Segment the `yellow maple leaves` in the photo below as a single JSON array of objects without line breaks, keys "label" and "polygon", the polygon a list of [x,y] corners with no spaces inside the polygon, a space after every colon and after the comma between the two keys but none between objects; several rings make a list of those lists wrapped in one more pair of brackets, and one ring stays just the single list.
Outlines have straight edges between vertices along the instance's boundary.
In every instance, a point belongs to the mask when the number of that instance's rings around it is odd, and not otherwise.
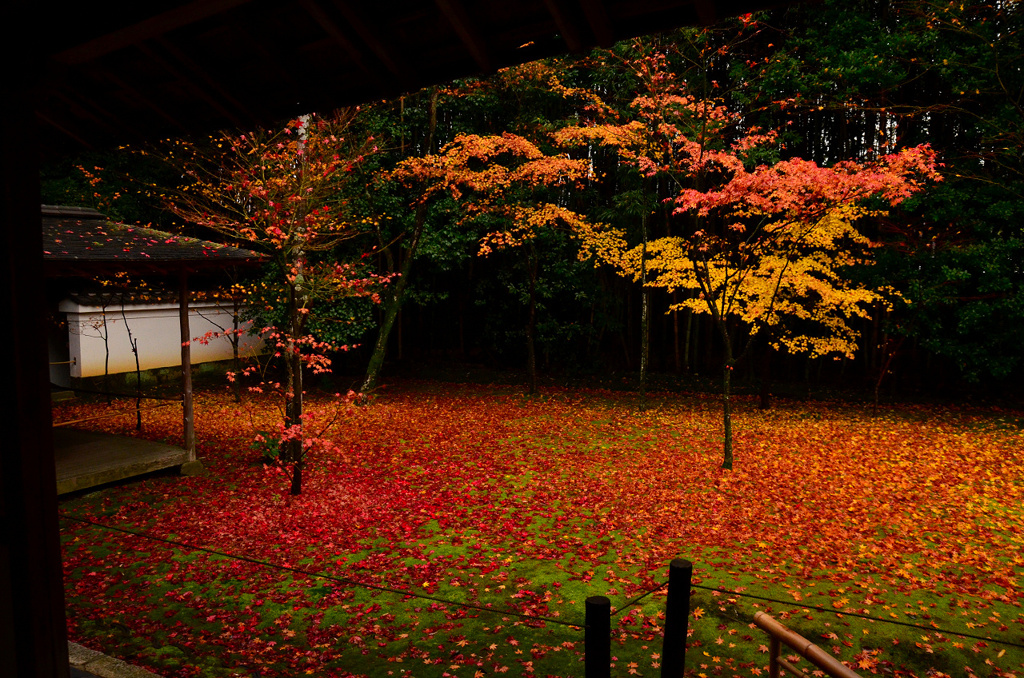
[{"label": "yellow maple leaves", "polygon": [[[621,230],[587,222],[577,224],[576,232],[581,241],[581,258],[593,257],[618,269],[620,273],[639,282],[643,265],[646,269],[649,286],[687,293],[682,300],[668,309],[674,311],[688,309],[698,313],[736,318],[754,328],[774,328],[774,342],[794,352],[807,352],[814,356],[832,354],[849,356],[857,345],[853,319],[867,316],[868,309],[877,302],[886,303],[892,291],[860,288],[841,275],[845,267],[868,262],[871,244],[844,215],[849,213],[838,208],[811,223],[773,222],[759,228],[760,237],[736,247],[722,237],[698,231],[689,237],[675,236],[659,238],[641,246],[628,247]],[[786,319],[812,322],[818,329],[817,335],[792,330]]]}]

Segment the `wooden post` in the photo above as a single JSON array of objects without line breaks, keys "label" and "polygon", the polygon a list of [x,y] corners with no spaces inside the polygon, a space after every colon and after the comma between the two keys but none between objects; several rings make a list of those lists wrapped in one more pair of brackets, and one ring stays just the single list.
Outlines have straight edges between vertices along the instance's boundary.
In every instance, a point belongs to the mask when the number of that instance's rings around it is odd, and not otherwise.
[{"label": "wooden post", "polygon": [[[45,61],[36,51],[42,34],[21,41],[7,40],[2,50],[7,63],[18,63],[20,68],[10,69],[0,87],[4,103],[0,108],[0,266],[4,266],[4,280],[0,298],[0,314],[6,326],[0,337],[0,391],[10,398],[0,410],[0,527],[0,675],[15,678],[68,678],[69,668],[60,543],[46,341],[46,305],[40,204],[36,104],[39,73]],[[27,3],[19,3],[4,20],[10,26],[19,26],[29,31],[45,24],[41,13]]]},{"label": "wooden post", "polygon": [[603,596],[593,596],[587,598],[585,602],[585,664],[584,669],[586,678],[610,678],[611,658],[610,628],[611,606],[610,600]]},{"label": "wooden post", "polygon": [[770,637],[769,666],[769,678],[779,678],[780,674],[779,657],[780,657],[781,645],[779,638],[774,635]]},{"label": "wooden post", "polygon": [[202,466],[196,457],[191,365],[191,340],[189,322],[189,309],[187,275],[187,271],[182,268],[179,279],[179,310],[181,349],[182,386],[183,400],[183,443],[187,456],[187,462],[181,466],[181,473],[188,475],[195,474],[202,470]]},{"label": "wooden post", "polygon": [[682,678],[684,674],[686,646],[690,609],[690,599],[693,567],[690,561],[682,559],[675,559],[670,563],[669,580],[666,605],[666,617],[663,641],[661,678]]}]

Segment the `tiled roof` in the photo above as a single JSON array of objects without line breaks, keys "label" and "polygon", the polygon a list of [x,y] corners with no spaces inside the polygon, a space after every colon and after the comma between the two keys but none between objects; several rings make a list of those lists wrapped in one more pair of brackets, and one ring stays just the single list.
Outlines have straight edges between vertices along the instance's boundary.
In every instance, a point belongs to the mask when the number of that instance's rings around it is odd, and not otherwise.
[{"label": "tiled roof", "polygon": [[227,245],[172,234],[154,229],[117,223],[94,209],[43,205],[42,218],[45,265],[51,276],[108,273],[122,270],[134,272],[168,272],[182,270],[190,271],[258,263],[262,257],[255,252]]}]

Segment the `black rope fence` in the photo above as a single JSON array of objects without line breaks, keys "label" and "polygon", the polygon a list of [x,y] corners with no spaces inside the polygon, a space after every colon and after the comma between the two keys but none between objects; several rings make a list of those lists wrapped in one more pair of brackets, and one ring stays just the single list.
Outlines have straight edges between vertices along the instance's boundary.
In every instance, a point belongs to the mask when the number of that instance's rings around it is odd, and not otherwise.
[{"label": "black rope fence", "polygon": [[669,584],[668,580],[660,585],[646,592],[618,608],[611,615],[615,616],[627,609],[637,604],[645,598],[665,588]]},{"label": "black rope fence", "polygon": [[[103,391],[70,387],[61,387],[51,382],[51,387],[69,390],[79,393],[85,393],[105,396],[109,398],[128,399],[134,399],[137,405],[127,410],[120,410],[69,420],[54,423],[52,427],[57,428],[94,420],[134,414],[138,417],[138,427],[141,427],[141,412],[166,407],[182,403],[182,396],[174,397],[165,396],[145,395],[140,393],[129,394]],[[156,400],[159,404],[142,407],[141,400]]]},{"label": "black rope fence", "polygon": [[112,392],[75,387],[63,386],[51,382],[50,387],[66,391],[73,391],[77,393],[86,393],[92,395],[99,395],[120,398],[133,399],[138,398],[150,400],[167,401],[181,402],[183,396],[165,396]]},{"label": "black rope fence", "polygon": [[166,402],[161,404],[144,407],[138,407],[127,410],[121,410],[100,415],[95,415],[72,420],[69,420],[53,423],[53,427],[56,428],[99,419],[110,418],[123,415],[128,415],[175,405],[177,403],[171,402]]},{"label": "black rope fence", "polygon": [[475,610],[497,615],[515,617],[531,621],[549,623],[579,629],[585,629],[587,624],[570,622],[560,619],[527,614],[511,610],[460,602],[392,587],[367,583],[358,580],[270,562],[246,556],[229,553],[124,528],[109,525],[92,520],[71,515],[61,510],[60,517],[72,521],[126,534],[175,547],[222,557],[255,565],[372,590],[436,602],[456,607]]},{"label": "black rope fence", "polygon": [[[880,623],[897,625],[931,632],[989,642],[1016,648],[1024,648],[1024,644],[985,636],[908,622],[881,618],[854,612],[848,612],[812,605],[777,599],[753,594],[738,592],[722,588],[691,584],[691,588],[706,590],[734,596],[748,598],[784,605],[795,608],[818,611],[835,615],[839,617],[853,617]],[[638,603],[645,598],[667,587],[670,582],[666,581],[626,603],[611,613],[615,616]]]},{"label": "black rope fence", "polygon": [[[402,596],[432,601],[452,606],[494,614],[560,625],[578,629],[586,629],[586,623],[569,622],[561,619],[527,614],[511,610],[455,601],[435,596],[413,592],[395,587],[373,584],[350,578],[270,562],[246,556],[229,553],[120,527],[112,526],[96,521],[60,512],[60,518],[126,534],[175,547],[222,557],[259,566]],[[914,623],[882,618],[855,612],[846,612],[828,608],[697,584],[691,584],[692,588],[705,590],[738,597],[754,599],[800,609],[813,610],[841,617],[852,617],[870,621],[994,643],[1005,646],[1024,649],[1024,644],[996,638]],[[611,615],[615,616],[634,606],[647,597],[669,586],[668,580],[620,606]]]},{"label": "black rope fence", "polygon": [[913,623],[875,617],[859,613],[847,612],[811,605],[782,600],[751,594],[737,592],[726,589],[695,584],[691,584],[692,588],[707,590],[740,597],[751,598],[797,608],[829,613],[841,617],[854,617],[881,623],[908,627],[926,631],[990,642],[1017,648],[1024,648],[1024,644],[967,633],[945,629],[933,626],[927,626]]},{"label": "black rope fence", "polygon": [[[670,563],[668,580],[632,599],[612,613],[610,600],[604,596],[591,596],[585,600],[585,621],[581,623],[524,613],[512,610],[455,601],[437,596],[422,594],[392,586],[373,584],[350,578],[284,565],[204,547],[121,527],[114,526],[61,511],[59,515],[64,519],[191,551],[200,552],[271,569],[411,598],[431,601],[448,606],[508,617],[569,627],[584,632],[584,669],[586,678],[610,678],[611,656],[611,618],[636,605],[649,596],[667,587],[664,630],[662,646],[662,676],[684,676],[692,589],[699,589],[741,598],[753,599],[807,611],[814,610],[841,617],[851,617],[879,623],[896,625],[944,635],[966,638],[1014,648],[1024,648],[1024,643],[946,629],[933,625],[929,626],[822,607],[692,583],[693,563],[677,558]],[[772,620],[761,612],[754,616],[754,621],[765,630],[764,619]],[[773,654],[773,672],[782,660]],[[804,644],[810,642],[800,636],[793,636]],[[771,621],[788,634],[792,634],[783,626]],[[778,643],[779,636],[773,634],[773,643]],[[809,648],[818,649],[812,643]],[[804,651],[801,656],[810,657]],[[841,670],[845,665],[837,664]]]}]

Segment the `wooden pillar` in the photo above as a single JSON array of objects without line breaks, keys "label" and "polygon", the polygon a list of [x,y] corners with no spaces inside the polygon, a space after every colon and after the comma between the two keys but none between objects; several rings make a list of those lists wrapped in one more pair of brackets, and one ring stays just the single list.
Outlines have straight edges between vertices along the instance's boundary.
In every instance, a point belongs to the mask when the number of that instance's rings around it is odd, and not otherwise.
[{"label": "wooden pillar", "polygon": [[195,441],[191,362],[191,336],[189,324],[189,311],[187,270],[182,269],[179,276],[179,310],[181,349],[182,386],[183,400],[183,444],[187,454],[187,462],[182,467],[182,473],[191,473],[197,470],[196,446]]},{"label": "wooden pillar", "polygon": [[[9,34],[2,51],[6,63],[19,63],[19,68],[9,69],[0,88],[0,187],[0,265],[3,269],[3,285],[0,291],[0,315],[5,325],[0,335],[0,391],[6,395],[0,414],[0,550],[0,675],[15,678],[67,678],[69,670],[60,545],[46,338],[47,321],[40,208],[37,132],[34,110],[34,70],[43,62],[32,50],[36,39],[16,40]],[[32,12],[19,5],[7,19],[8,25],[34,28],[43,25]]]}]

